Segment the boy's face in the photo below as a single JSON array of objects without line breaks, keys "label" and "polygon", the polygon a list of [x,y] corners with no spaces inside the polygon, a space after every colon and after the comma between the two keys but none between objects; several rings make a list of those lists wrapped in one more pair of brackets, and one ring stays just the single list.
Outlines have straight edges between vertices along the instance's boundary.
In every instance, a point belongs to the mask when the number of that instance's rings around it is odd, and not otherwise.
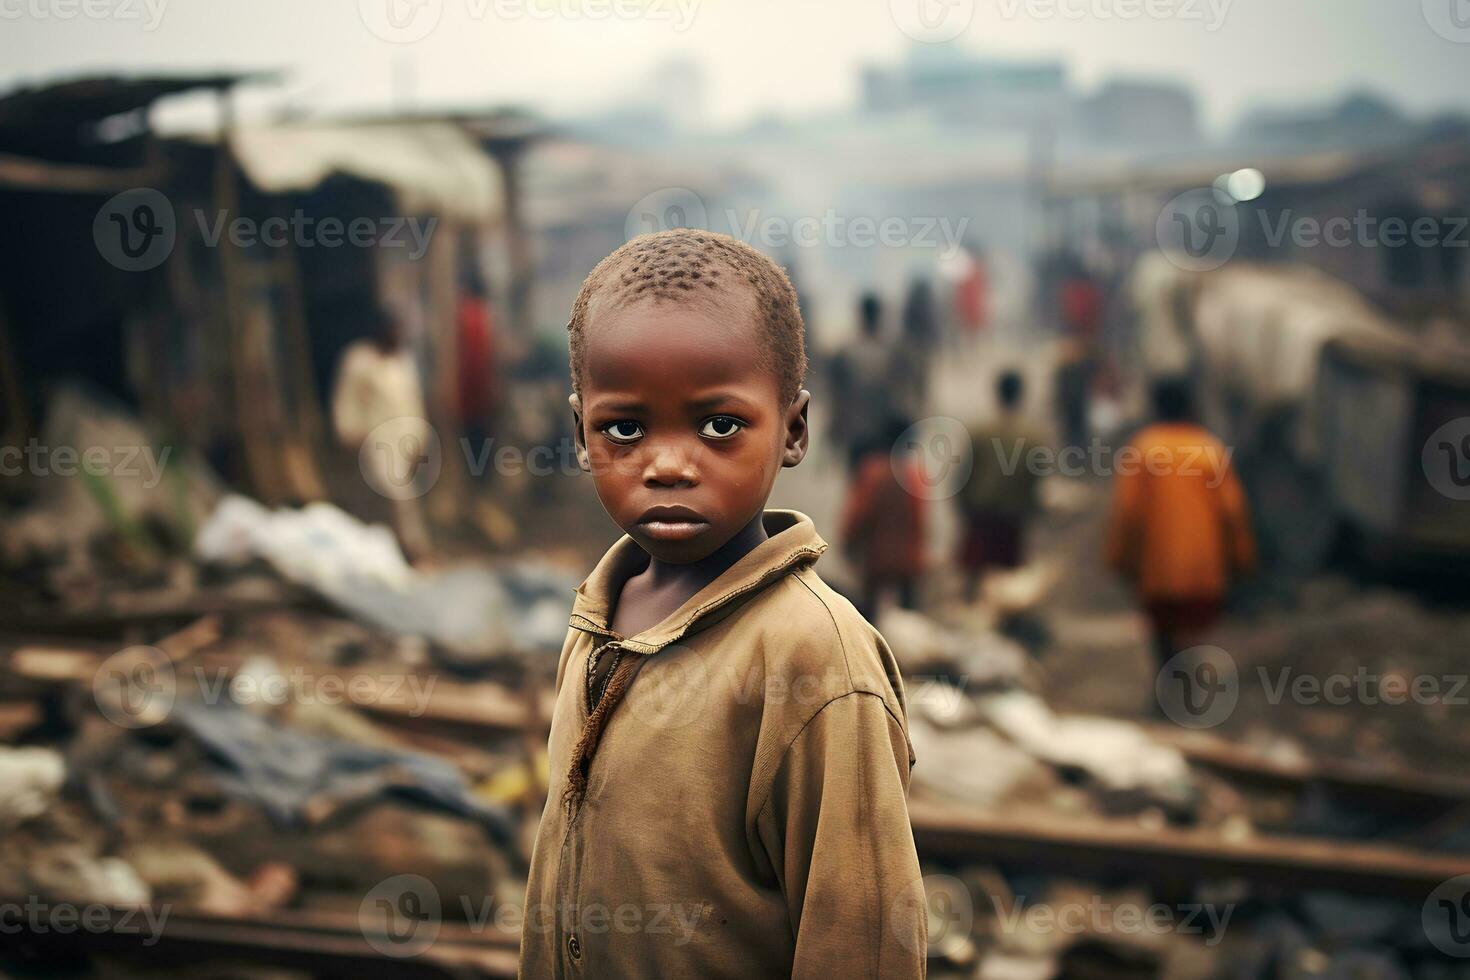
[{"label": "boy's face", "polygon": [[778,382],[762,355],[753,297],[743,292],[700,305],[642,300],[592,312],[585,331],[582,393],[571,395],[580,463],[592,474],[599,499],[613,520],[656,560],[678,564],[694,562],[710,555],[762,512],[780,467],[799,464],[806,451],[808,393],[803,391],[788,406],[781,397]]}]

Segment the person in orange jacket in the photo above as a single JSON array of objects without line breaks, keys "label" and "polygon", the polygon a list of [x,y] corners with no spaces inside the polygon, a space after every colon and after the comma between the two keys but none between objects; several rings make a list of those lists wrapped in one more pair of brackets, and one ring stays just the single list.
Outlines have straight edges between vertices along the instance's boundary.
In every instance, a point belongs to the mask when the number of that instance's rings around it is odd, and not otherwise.
[{"label": "person in orange jacket", "polygon": [[1188,382],[1180,378],[1158,382],[1151,393],[1158,422],[1142,429],[1118,455],[1110,524],[1106,541],[1106,561],[1135,586],[1151,624],[1156,655],[1161,664],[1192,644],[1219,618],[1230,582],[1253,569],[1255,549],[1244,492],[1230,464],[1231,453],[1204,427],[1192,421],[1192,398]]}]

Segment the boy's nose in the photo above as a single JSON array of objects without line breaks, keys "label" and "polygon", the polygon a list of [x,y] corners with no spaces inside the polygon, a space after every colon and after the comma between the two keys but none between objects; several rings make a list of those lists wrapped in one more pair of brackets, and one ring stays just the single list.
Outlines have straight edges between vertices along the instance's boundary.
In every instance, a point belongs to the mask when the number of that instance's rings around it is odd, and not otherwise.
[{"label": "boy's nose", "polygon": [[697,472],[692,454],[675,446],[665,445],[653,447],[645,467],[643,477],[645,486],[660,487],[693,486],[698,482]]}]

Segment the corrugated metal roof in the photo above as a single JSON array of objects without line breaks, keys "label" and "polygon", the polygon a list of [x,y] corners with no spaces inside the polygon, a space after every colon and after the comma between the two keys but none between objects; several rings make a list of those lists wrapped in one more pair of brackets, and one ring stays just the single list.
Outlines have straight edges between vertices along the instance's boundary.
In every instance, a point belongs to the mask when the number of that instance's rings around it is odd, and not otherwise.
[{"label": "corrugated metal roof", "polygon": [[461,126],[447,121],[380,123],[315,122],[241,127],[230,132],[230,148],[251,182],[264,191],[278,193],[309,190],[333,174],[346,174],[393,188],[404,211],[440,215],[480,223],[499,220],[504,212],[504,189],[500,171],[488,154]]},{"label": "corrugated metal roof", "polygon": [[197,89],[227,89],[241,82],[267,77],[259,74],[213,73],[127,77],[121,76],[87,77],[51,84],[22,88],[0,97],[0,128],[55,128],[96,121],[149,106],[161,97]]}]

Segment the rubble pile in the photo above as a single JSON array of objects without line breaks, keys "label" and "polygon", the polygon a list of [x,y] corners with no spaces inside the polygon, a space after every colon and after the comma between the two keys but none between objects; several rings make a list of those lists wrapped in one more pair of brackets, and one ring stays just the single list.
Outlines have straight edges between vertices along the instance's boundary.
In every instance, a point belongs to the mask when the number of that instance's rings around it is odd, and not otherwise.
[{"label": "rubble pile", "polygon": [[1470,881],[1465,814],[1470,786],[1458,779],[1316,759],[1289,736],[1253,737],[1243,746],[1214,733],[1058,711],[1043,699],[1044,673],[1021,646],[1000,632],[974,632],[970,610],[949,626],[897,609],[880,623],[906,670],[911,739],[920,762],[913,774],[909,800],[929,898],[932,976],[989,980],[1067,977],[1228,978],[1262,977],[1387,978],[1470,976],[1436,900],[1453,901]]},{"label": "rubble pile", "polygon": [[[58,555],[13,555],[4,572],[14,583],[0,617],[0,902],[63,903],[117,917],[153,915],[150,946],[115,944],[123,926],[62,937],[32,928],[0,953],[0,974],[50,973],[61,962],[78,975],[169,976],[169,955],[182,959],[178,975],[317,976],[349,974],[362,957],[392,956],[380,932],[384,885],[409,879],[440,903],[434,941],[410,958],[423,975],[513,976],[517,925],[483,911],[517,907],[547,786],[546,738],[554,677],[574,575],[531,562],[420,568],[405,562],[391,536],[326,504],[271,510],[240,496],[221,496],[186,549],[133,552],[96,547],[108,528]],[[878,623],[902,664],[916,756],[910,807],[929,898],[932,975],[971,978],[1455,976],[1445,940],[1420,924],[1427,893],[1470,869],[1462,834],[1470,790],[1459,781],[1328,765],[1287,739],[1245,746],[1208,733],[1062,710],[1047,702],[1045,676],[1026,637],[1067,643],[1068,625],[1037,624],[1041,585],[1004,591],[988,608],[941,611],[938,618],[892,609]]]},{"label": "rubble pile", "polygon": [[[445,927],[483,909],[519,905],[534,827],[544,804],[549,697],[574,577],[543,565],[467,563],[421,571],[405,562],[392,535],[326,504],[272,511],[240,496],[224,496],[177,539],[145,530],[157,494],[140,510],[125,507],[94,524],[68,515],[97,512],[95,498],[52,499],[0,518],[8,529],[78,527],[76,535],[9,535],[0,569],[7,584],[0,617],[0,900],[23,927],[0,954],[0,975],[164,975],[163,947],[179,949],[181,977],[220,961],[223,975],[239,976],[240,963],[301,957],[302,976],[329,975],[372,949],[374,889],[408,874],[441,897]],[[516,933],[481,915],[464,946],[442,941],[421,962],[470,959],[476,975],[513,976]],[[114,929],[62,929],[46,917],[61,908],[113,917]],[[131,926],[139,942],[118,948]]]}]

